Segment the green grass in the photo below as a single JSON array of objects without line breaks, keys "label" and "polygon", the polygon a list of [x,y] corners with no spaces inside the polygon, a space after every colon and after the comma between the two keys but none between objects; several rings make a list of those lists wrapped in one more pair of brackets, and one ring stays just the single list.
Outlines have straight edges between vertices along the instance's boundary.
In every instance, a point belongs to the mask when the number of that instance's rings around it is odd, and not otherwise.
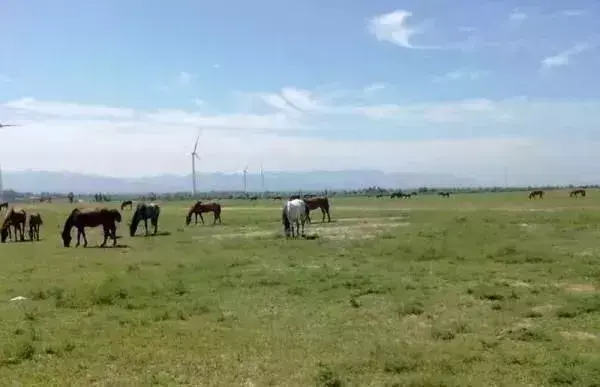
[{"label": "green grass", "polygon": [[[170,236],[128,238],[126,228],[131,212],[126,210],[118,232],[127,248],[62,248],[58,233],[71,206],[64,204],[32,204],[44,217],[40,243],[8,243],[0,246],[0,385],[86,386],[186,385],[255,386],[528,386],[599,386],[600,377],[600,192],[590,190],[584,199],[569,198],[566,192],[551,192],[542,200],[527,200],[527,194],[464,194],[449,198],[421,197],[402,200],[332,198],[332,217],[337,222],[321,225],[317,211],[309,230],[321,236],[315,240],[286,240],[280,237],[280,202],[223,201],[223,225],[212,226],[212,215],[206,216],[207,225],[182,227],[188,203],[163,203],[159,229],[171,232]],[[90,247],[100,243],[100,233],[89,233]],[[22,301],[8,301],[17,295],[29,298]]]}]

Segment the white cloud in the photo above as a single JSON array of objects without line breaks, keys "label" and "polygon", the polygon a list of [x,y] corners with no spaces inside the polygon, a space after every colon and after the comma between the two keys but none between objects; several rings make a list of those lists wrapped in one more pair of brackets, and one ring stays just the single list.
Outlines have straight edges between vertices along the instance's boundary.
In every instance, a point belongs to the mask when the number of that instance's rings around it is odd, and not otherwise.
[{"label": "white cloud", "polygon": [[[490,178],[498,171],[498,181],[502,182],[504,166],[511,168],[511,179],[549,179],[547,172],[576,177],[595,172],[581,166],[600,163],[591,144],[597,144],[591,128],[600,127],[600,101],[539,101],[521,97],[503,100],[473,99],[433,102],[373,104],[354,104],[350,101],[330,98],[328,93],[289,87],[267,95],[280,96],[283,102],[293,101],[302,111],[296,114],[284,104],[271,103],[271,113],[238,113],[207,115],[191,111],[162,109],[154,111],[142,111],[126,108],[39,100],[28,98],[0,104],[0,114],[7,122],[23,124],[23,127],[2,129],[3,144],[28,144],[24,147],[3,147],[0,158],[3,168],[10,170],[27,169],[66,170],[120,176],[134,176],[167,173],[187,173],[189,147],[199,127],[204,128],[199,151],[203,154],[202,171],[236,172],[246,164],[263,162],[266,170],[293,170],[374,168],[389,171],[447,173],[483,179]],[[306,114],[317,117],[316,121],[306,120]],[[570,133],[570,138],[564,139],[564,133]],[[580,136],[580,143],[573,134]]]},{"label": "white cloud", "polygon": [[593,48],[592,46],[586,43],[578,43],[572,47],[558,54],[544,58],[541,62],[542,68],[545,69],[556,67],[560,67],[565,66],[569,64],[572,57],[580,54]]},{"label": "white cloud", "polygon": [[509,20],[513,22],[521,22],[527,19],[528,17],[528,15],[523,12],[518,10],[519,9],[516,9],[512,11],[509,16]]},{"label": "white cloud", "polygon": [[561,15],[569,17],[576,17],[585,15],[587,12],[586,10],[580,9],[569,9],[571,10],[567,10],[561,11]]},{"label": "white cloud", "polygon": [[459,80],[469,80],[474,81],[488,76],[490,73],[489,71],[481,70],[474,70],[460,69],[458,70],[450,71],[443,75],[434,77],[433,80],[435,82],[454,81]]},{"label": "white cloud", "polygon": [[412,45],[411,38],[415,35],[424,33],[421,29],[414,27],[409,27],[407,24],[407,19],[412,16],[411,12],[404,10],[397,10],[392,12],[376,16],[371,19],[368,24],[368,30],[380,41],[387,41],[398,45],[405,48],[419,48]]},{"label": "white cloud", "polygon": [[386,88],[386,84],[382,83],[374,83],[364,87],[363,90],[366,93],[371,93],[382,90]]}]

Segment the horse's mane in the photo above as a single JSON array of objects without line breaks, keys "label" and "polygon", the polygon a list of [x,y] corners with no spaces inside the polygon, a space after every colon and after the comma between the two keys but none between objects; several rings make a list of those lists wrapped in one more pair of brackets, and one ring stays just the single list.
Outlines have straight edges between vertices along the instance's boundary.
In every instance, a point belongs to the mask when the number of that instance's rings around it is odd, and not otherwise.
[{"label": "horse's mane", "polygon": [[71,228],[74,226],[75,222],[75,217],[79,214],[81,213],[81,209],[76,208],[74,209],[73,209],[69,216],[67,218],[64,225],[62,233],[63,236],[66,235],[70,234]]}]

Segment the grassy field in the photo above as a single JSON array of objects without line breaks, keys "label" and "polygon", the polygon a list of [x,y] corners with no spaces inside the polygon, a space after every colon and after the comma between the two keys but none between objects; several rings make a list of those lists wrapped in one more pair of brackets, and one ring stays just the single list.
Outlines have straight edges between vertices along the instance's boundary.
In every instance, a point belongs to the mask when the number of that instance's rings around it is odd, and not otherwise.
[{"label": "grassy field", "polygon": [[[123,248],[63,248],[58,233],[71,206],[64,204],[31,204],[43,214],[42,242],[0,244],[0,385],[81,386],[217,385],[222,386],[600,386],[600,192],[588,190],[588,197],[575,199],[559,191],[549,192],[543,200],[527,200],[527,192],[511,194],[464,194],[445,199],[431,196],[392,201],[388,198],[332,199],[332,224],[320,224],[320,214],[315,211],[308,230],[321,236],[315,240],[284,240],[279,222],[281,202],[223,201],[223,225],[212,226],[212,215],[206,216],[207,225],[182,227],[189,203],[163,203],[159,229],[171,235],[130,238],[126,230],[131,213],[128,209],[118,230]],[[90,246],[100,244],[100,233],[89,233]],[[19,295],[27,300],[9,301]]]}]

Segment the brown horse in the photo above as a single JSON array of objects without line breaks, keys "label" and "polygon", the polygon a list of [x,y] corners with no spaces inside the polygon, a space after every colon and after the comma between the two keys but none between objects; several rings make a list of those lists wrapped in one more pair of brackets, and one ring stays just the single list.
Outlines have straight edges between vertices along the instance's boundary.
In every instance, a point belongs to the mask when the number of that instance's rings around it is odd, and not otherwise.
[{"label": "brown horse", "polygon": [[43,221],[41,216],[38,212],[34,214],[30,214],[29,219],[29,238],[32,242],[34,239],[38,241],[40,240],[39,232],[40,230],[40,226],[43,225]]},{"label": "brown horse", "polygon": [[449,198],[451,194],[452,193],[445,191],[442,191],[438,192],[438,194],[439,196]]},{"label": "brown horse", "polygon": [[571,191],[569,196],[572,197],[577,197],[580,195],[583,197],[587,196],[586,195],[586,190],[584,189],[576,189]]},{"label": "brown horse", "polygon": [[214,216],[213,224],[216,224],[217,219],[221,225],[221,205],[217,203],[211,202],[213,203],[202,204],[202,201],[197,201],[190,209],[186,217],[186,225],[190,225],[192,214],[195,218],[195,224],[199,223],[198,222],[198,217],[199,215],[203,225],[204,224],[204,220],[201,213],[213,212]]},{"label": "brown horse", "polygon": [[109,235],[113,240],[113,247],[117,242],[116,231],[117,225],[122,219],[120,212],[115,209],[101,208],[103,209],[96,209],[83,211],[78,209],[74,209],[66,220],[63,230],[61,234],[63,241],[65,247],[69,247],[72,239],[70,232],[73,227],[77,227],[77,242],[76,247],[80,246],[80,237],[83,236],[84,242],[84,247],[87,247],[87,240],[85,232],[85,227],[95,227],[102,226],[104,233],[104,239],[100,247],[105,247]]},{"label": "brown horse", "polygon": [[274,195],[273,200],[282,200],[282,197],[280,196],[275,196]]},{"label": "brown horse", "polygon": [[327,214],[328,222],[331,222],[330,211],[330,205],[329,201],[327,197],[314,197],[310,198],[303,199],[307,207],[307,221],[311,224],[311,220],[309,215],[310,211],[315,209],[320,208],[322,212],[322,222],[325,222],[325,217]]},{"label": "brown horse", "polygon": [[122,212],[125,208],[125,207],[129,206],[130,210],[132,210],[132,204],[133,204],[131,200],[125,200],[127,201],[123,201],[121,205],[121,210]]},{"label": "brown horse", "polygon": [[544,191],[540,190],[535,190],[529,193],[529,199],[534,199],[532,198],[538,197],[541,199],[543,199],[544,193]]},{"label": "brown horse", "polygon": [[0,212],[3,208],[4,209],[8,210],[8,207],[9,203],[7,202],[3,202],[1,203],[0,204]]},{"label": "brown horse", "polygon": [[6,242],[7,237],[12,237],[10,230],[11,225],[14,229],[15,241],[17,238],[18,233],[19,235],[19,240],[24,242],[25,226],[27,216],[25,210],[14,211],[16,209],[12,208],[7,214],[0,229],[0,239],[2,243]]}]

